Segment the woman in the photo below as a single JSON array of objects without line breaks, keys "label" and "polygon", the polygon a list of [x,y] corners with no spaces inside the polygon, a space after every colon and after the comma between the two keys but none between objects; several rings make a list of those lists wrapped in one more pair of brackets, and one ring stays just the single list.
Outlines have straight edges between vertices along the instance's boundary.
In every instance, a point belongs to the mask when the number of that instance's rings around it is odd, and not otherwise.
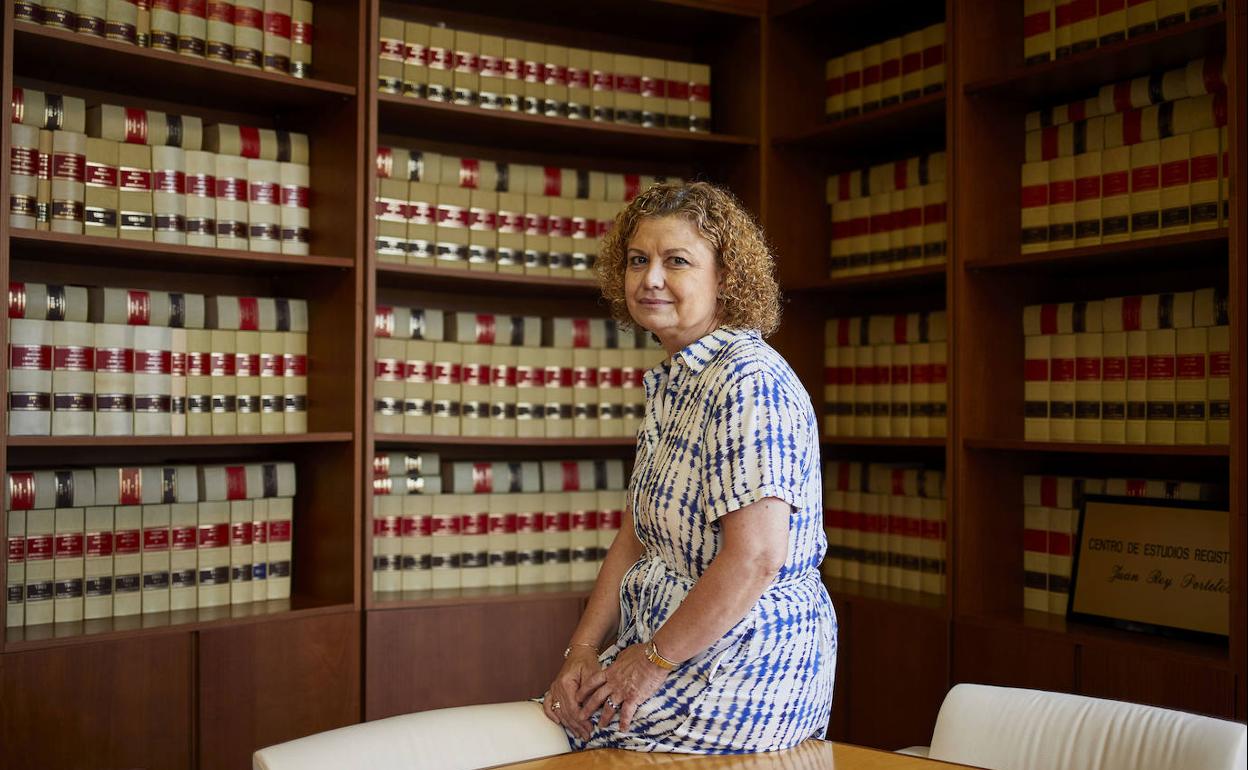
[{"label": "woman", "polygon": [[822,529],[818,432],[809,397],[789,365],[761,339],[779,326],[779,292],[773,276],[773,261],[760,229],[730,194],[706,183],[657,185],[639,196],[620,214],[600,250],[596,271],[616,320],[644,328],[658,339],[670,357],[645,375],[647,400],[624,521],[603,565],[584,614],[565,651],[565,662],[543,702],[546,715],[566,728],[574,748],[616,747],[642,751],[728,753],[779,750],[824,734],[829,717],[835,662],[836,617],[817,570],[827,545]]}]

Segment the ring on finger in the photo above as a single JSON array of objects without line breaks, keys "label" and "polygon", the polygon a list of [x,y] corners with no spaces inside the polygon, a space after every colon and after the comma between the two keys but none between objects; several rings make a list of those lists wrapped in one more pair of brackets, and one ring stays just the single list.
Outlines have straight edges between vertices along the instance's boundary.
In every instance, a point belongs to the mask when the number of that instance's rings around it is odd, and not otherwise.
[{"label": "ring on finger", "polygon": [[552,710],[556,711],[560,710],[561,706],[561,702],[558,700],[554,700],[551,705]]},{"label": "ring on finger", "polygon": [[606,704],[611,708],[614,709],[618,708],[616,704],[610,696],[607,696],[605,700]]}]

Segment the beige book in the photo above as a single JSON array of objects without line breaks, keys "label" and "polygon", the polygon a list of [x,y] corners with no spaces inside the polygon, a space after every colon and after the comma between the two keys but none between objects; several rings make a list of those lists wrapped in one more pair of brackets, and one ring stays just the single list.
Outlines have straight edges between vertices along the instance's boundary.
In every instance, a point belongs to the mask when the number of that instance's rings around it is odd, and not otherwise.
[{"label": "beige book", "polygon": [[1023,609],[1042,612],[1048,612],[1049,596],[1048,589],[1049,561],[1047,541],[1049,529],[1049,509],[1042,506],[1027,504],[1023,510],[1024,521],[1023,582]]},{"label": "beige book", "polygon": [[431,428],[434,435],[458,435],[460,429],[461,385],[463,346],[455,343],[439,342],[434,344],[433,387],[433,396]]},{"label": "beige book", "polygon": [[54,622],[75,622],[83,619],[84,603],[84,509],[80,507],[56,508],[54,514],[55,532],[53,550],[53,608]]},{"label": "beige book", "polygon": [[[1102,210],[1101,235],[1102,243],[1122,242],[1131,238],[1132,201],[1131,186],[1132,148],[1128,146],[1119,146],[1105,149],[1102,154],[1101,206]],[[1142,206],[1147,202],[1147,192],[1142,189],[1139,201]],[[1141,161],[1145,158],[1142,152]]]},{"label": "beige book", "polygon": [[212,247],[216,246],[216,155],[205,151],[192,150],[185,152],[184,158],[186,175],[185,194],[185,220],[186,242],[189,246]]},{"label": "beige book", "polygon": [[600,351],[596,349],[577,348],[572,351],[572,393],[573,435],[579,438],[597,437],[601,435],[600,396],[597,379],[600,360]]},{"label": "beige book", "polygon": [[498,194],[490,190],[472,189],[470,193],[468,265],[470,270],[492,272],[496,271],[497,222]]},{"label": "beige book", "polygon": [[1048,243],[1049,249],[1071,248],[1074,244],[1075,238],[1075,158],[1069,155],[1048,160],[1049,189],[1048,194],[1049,222],[1048,227]]},{"label": "beige book", "polygon": [[376,223],[375,252],[378,261],[403,263],[407,257],[408,218],[409,208],[407,200],[410,184],[400,179],[379,179],[377,196],[374,208]]},{"label": "beige book", "polygon": [[[192,609],[198,606],[196,573],[198,559],[197,552],[198,507],[196,502],[178,502],[169,505],[170,516],[169,575],[169,609],[173,611]],[[87,511],[90,520],[91,508]]]},{"label": "beige book", "polygon": [[267,600],[286,600],[290,599],[293,564],[293,497],[278,497],[268,499],[268,521],[267,534],[268,566],[266,574],[267,592]]},{"label": "beige book", "polygon": [[1146,423],[1146,444],[1174,444],[1176,440],[1176,417],[1175,413],[1176,391],[1176,359],[1177,337],[1175,329],[1155,329],[1146,332],[1148,371],[1146,385],[1147,416]]},{"label": "beige book", "polygon": [[1055,441],[1067,442],[1075,440],[1076,363],[1076,334],[1058,334],[1052,336],[1049,371],[1050,400],[1049,404],[1050,440]]},{"label": "beige book", "polygon": [[[208,332],[210,349],[209,359],[211,426],[211,435],[237,435],[237,379],[235,375],[236,355],[236,332],[231,330],[212,330]],[[192,377],[188,376],[188,391],[196,387]],[[188,431],[191,428],[188,413]],[[193,344],[188,338],[188,345]]]},{"label": "beige book", "polygon": [[1103,401],[1101,368],[1104,354],[1103,337],[1098,324],[1095,330],[1076,333],[1075,392],[1075,440],[1080,442],[1101,443],[1103,439],[1101,406]]},{"label": "beige book", "polygon": [[1099,244],[1101,240],[1101,226],[1102,216],[1101,195],[1102,151],[1096,150],[1079,154],[1074,157],[1075,189],[1074,216],[1074,246],[1078,247]]},{"label": "beige book", "polygon": [[517,585],[516,561],[517,551],[516,510],[516,495],[508,494],[490,494],[487,501],[488,513],[488,532],[486,545],[488,553],[487,584],[496,587],[505,587]]},{"label": "beige book", "polygon": [[[6,592],[6,627],[20,627],[25,624],[26,564],[26,526],[27,510],[10,510],[6,512],[7,529]],[[110,555],[108,565],[109,586],[108,609],[111,614],[111,577],[112,573],[111,546],[111,508],[109,508],[110,520],[108,525],[109,535],[108,547]]]},{"label": "beige book", "polygon": [[206,54],[207,20],[207,3],[196,0],[178,0],[178,14],[179,18],[177,46],[180,54],[196,58],[204,58]]},{"label": "beige book", "polygon": [[375,338],[374,343],[374,430],[379,433],[388,434],[399,434],[403,432],[405,387],[405,368],[407,341],[399,339]]},{"label": "beige book", "polygon": [[691,129],[692,121],[691,83],[690,64],[685,62],[665,61],[665,77],[667,81],[665,110],[666,116],[666,127],[675,130],[687,131]]},{"label": "beige book", "polygon": [[545,46],[543,93],[543,113],[548,117],[562,118],[567,116],[568,86],[568,48],[561,46],[549,44]]},{"label": "beige book", "polygon": [[902,101],[919,97],[922,93],[923,87],[923,30],[914,30],[903,35],[901,39],[901,79],[900,84]]},{"label": "beige book", "polygon": [[198,502],[197,586],[197,606],[201,608],[229,605],[230,601],[230,505],[228,501]]},{"label": "beige book", "polygon": [[130,0],[105,0],[104,38],[133,45],[138,45],[138,21],[139,11],[138,4]]},{"label": "beige book", "polygon": [[551,245],[548,233],[548,222],[550,210],[550,200],[544,196],[537,194],[525,194],[524,199],[525,221],[524,246],[524,273],[531,275],[549,275],[548,259]]},{"label": "beige book", "polygon": [[523,110],[523,99],[525,91],[524,69],[525,55],[525,41],[507,37],[504,41],[504,84],[502,101],[503,109],[507,111],[515,112]]},{"label": "beige book", "polygon": [[548,199],[548,214],[547,223],[549,248],[547,262],[549,273],[553,277],[573,277],[572,258],[573,245],[571,235],[571,225],[573,200],[562,197],[553,197]]},{"label": "beige book", "polygon": [[1190,186],[1188,191],[1190,210],[1190,230],[1212,229],[1219,226],[1219,144],[1218,131],[1215,127],[1196,131],[1189,136],[1190,170]]},{"label": "beige book", "polygon": [[401,520],[403,497],[386,495],[373,497],[372,551],[373,555],[372,567],[373,591],[386,593],[401,590],[402,577],[401,572],[402,553]]},{"label": "beige book", "polygon": [[[206,26],[205,55],[208,60],[222,62],[232,63],[234,54],[234,0],[209,0],[206,4]],[[109,0],[111,9],[114,2],[125,3],[129,0]]]},{"label": "beige book", "polygon": [[280,199],[280,227],[281,249],[283,254],[305,255],[309,254],[310,228],[310,169],[307,164],[289,163],[279,163]]},{"label": "beige book", "polygon": [[854,117],[862,112],[863,94],[862,85],[863,51],[859,49],[845,54],[844,97],[844,117]]},{"label": "beige book", "polygon": [[234,0],[234,33],[233,56],[235,65],[251,69],[262,69],[264,54],[264,0]]},{"label": "beige book", "polygon": [[51,323],[52,335],[51,364],[52,368],[51,385],[51,435],[92,435],[94,426],[94,375],[92,363],[94,339],[93,324],[67,321]]},{"label": "beige book", "polygon": [[1126,442],[1127,388],[1127,334],[1121,331],[1107,332],[1103,334],[1102,344],[1101,385],[1101,442],[1120,444]]},{"label": "beige book", "polygon": [[489,347],[490,367],[490,389],[489,402],[490,406],[489,435],[497,437],[515,437],[517,425],[517,367],[521,348],[501,345],[494,345]]},{"label": "beige book", "polygon": [[1126,4],[1125,0],[1118,2],[1098,3],[1097,26],[1099,45],[1103,46],[1118,42],[1126,38]]},{"label": "beige book", "polygon": [[1157,0],[1141,0],[1134,2],[1128,2],[1126,12],[1126,27],[1129,38],[1156,31],[1158,22],[1157,9]]},{"label": "beige book", "polygon": [[153,146],[151,150],[153,172],[152,195],[154,238],[155,242],[179,245],[186,244],[185,157],[182,148],[165,146]]},{"label": "beige book", "polygon": [[172,332],[170,328],[139,326],[134,328],[134,433],[138,436],[166,436],[171,434],[172,386]]},{"label": "beige book", "polygon": [[481,36],[477,33],[458,30],[454,32],[454,52],[452,86],[452,102],[464,106],[477,106],[480,84],[480,68]]},{"label": "beige book", "polygon": [[85,134],[59,130],[52,133],[50,227],[53,232],[70,233],[82,233],[84,216],[86,148],[87,138]]},{"label": "beige book", "polygon": [[1048,611],[1053,614],[1064,615],[1067,610],[1072,570],[1072,561],[1070,543],[1074,536],[1079,511],[1068,508],[1052,508],[1047,508],[1049,516],[1048,530],[1049,572],[1048,586],[1049,604]]},{"label": "beige book", "polygon": [[410,340],[405,343],[405,379],[403,392],[401,432],[416,435],[428,435],[433,433],[433,407],[434,391],[433,378],[435,350],[434,342],[423,340]]},{"label": "beige book", "polygon": [[545,436],[549,438],[569,438],[575,435],[574,426],[574,383],[573,379],[574,351],[567,348],[549,348],[543,350],[545,399],[544,424]]},{"label": "beige book", "polygon": [[1188,18],[1194,20],[1218,13],[1221,9],[1223,4],[1218,0],[1188,0],[1187,5]]},{"label": "beige book", "polygon": [[261,420],[263,411],[261,403],[261,366],[260,362],[261,346],[261,332],[251,331],[236,331],[235,336],[235,361],[236,427],[238,435],[254,435],[262,433]]},{"label": "beige book", "polygon": [[1152,140],[1130,145],[1131,173],[1131,185],[1129,202],[1131,214],[1131,239],[1158,237],[1160,229],[1160,141]]},{"label": "beige book", "polygon": [[[113,563],[114,567],[112,616],[139,615],[142,611],[142,577],[143,507],[138,505],[126,505],[113,508],[114,524],[113,544],[114,548]],[[28,623],[30,609],[28,605]]]},{"label": "beige book", "polygon": [[1042,161],[1031,163],[1023,163],[1022,170],[1021,214],[1022,227],[1020,239],[1022,253],[1032,253],[1045,251],[1049,249],[1048,241],[1051,210],[1049,206],[1049,177],[1050,171],[1048,162]]},{"label": "beige book", "polygon": [[1178,444],[1208,444],[1208,387],[1209,329],[1204,327],[1176,329],[1175,440]]},{"label": "beige book", "polygon": [[873,414],[875,398],[874,393],[874,363],[873,348],[865,345],[854,349],[854,406],[853,431],[850,435],[865,437],[873,436]]},{"label": "beige book", "polygon": [[[110,617],[113,611],[114,547],[114,509],[110,506],[89,506],[84,509],[83,564],[83,606],[82,619],[89,620]],[[9,574],[11,586],[12,570]]]},{"label": "beige book", "polygon": [[481,35],[480,40],[480,67],[478,104],[482,109],[504,110],[504,95],[506,88],[506,41],[502,37],[491,35]]},{"label": "beige book", "polygon": [[1084,0],[1080,2],[1072,2],[1070,6],[1070,41],[1072,54],[1077,54],[1097,47],[1099,34],[1097,3],[1092,0]]},{"label": "beige book", "polygon": [[642,58],[641,63],[640,79],[641,113],[642,126],[650,128],[666,128],[666,64],[664,60],[655,58]]},{"label": "beige book", "polygon": [[870,436],[887,437],[891,435],[891,397],[892,345],[881,344],[872,347],[872,363],[873,371],[870,377],[872,385],[873,397],[871,406],[872,424]]},{"label": "beige book", "polygon": [[865,47],[862,52],[862,110],[866,112],[875,110],[880,108],[882,95],[880,79],[881,79],[882,48],[880,44]]},{"label": "beige book", "polygon": [[248,159],[221,154],[216,154],[216,244],[218,248],[246,250],[249,244]]},{"label": "beige book", "polygon": [[431,530],[433,503],[434,497],[427,495],[409,495],[402,497],[402,517],[400,521],[401,549],[400,571],[401,589],[405,591],[430,589],[432,585],[431,565],[432,553]]},{"label": "beige book", "polygon": [[544,532],[544,497],[541,493],[527,494],[517,495],[515,499],[517,539],[517,584],[521,586],[541,584],[543,577],[544,550],[543,546]]},{"label": "beige book", "polygon": [[523,44],[523,54],[521,60],[523,84],[521,92],[521,110],[527,114],[540,115],[545,115],[545,83],[543,70],[546,59],[546,46],[541,43],[526,40]]},{"label": "beige book", "polygon": [[948,349],[947,342],[943,341],[929,343],[931,354],[931,366],[930,403],[928,420],[929,426],[928,435],[932,437],[946,437],[948,430],[948,387],[947,364]]},{"label": "beige book", "polygon": [[298,78],[306,78],[311,76],[311,72],[313,57],[312,51],[313,43],[313,3],[309,0],[293,0],[291,32],[291,51],[290,74]]},{"label": "beige book", "polygon": [[431,587],[435,589],[459,589],[461,576],[460,563],[463,552],[461,530],[461,515],[464,496],[447,494],[434,496],[431,518]]},{"label": "beige book", "polygon": [[[117,142],[89,137],[86,142],[86,155],[84,204],[84,233],[104,237],[118,237],[118,174],[119,146]],[[29,190],[32,201],[35,193],[34,177],[28,177],[33,184],[23,185],[18,181],[26,178],[14,173],[11,177],[14,192]],[[16,130],[27,128],[13,123],[16,139]]]},{"label": "beige book", "polygon": [[437,266],[435,255],[437,211],[437,186],[427,182],[411,182],[408,186],[406,195],[407,201],[405,243],[402,247],[406,254],[406,263],[430,266]]},{"label": "beige book", "polygon": [[1142,444],[1147,442],[1148,389],[1147,385],[1148,373],[1148,333],[1144,331],[1127,331],[1126,338],[1127,371],[1126,376],[1126,416],[1125,437],[1126,443]]},{"label": "beige book", "polygon": [[[641,85],[642,61],[640,57],[614,53],[613,69],[614,77],[614,122],[635,125],[642,125],[642,106]],[[693,69],[695,65],[691,65],[691,79],[693,76]]]},{"label": "beige book", "polygon": [[[9,167],[10,189],[10,224],[14,227],[33,229],[36,225],[39,195],[39,171],[42,164],[39,149],[39,128],[12,121],[9,125],[11,149]],[[89,139],[87,175],[89,181],[93,170],[92,155],[100,155],[99,150],[92,152],[91,140]],[[116,162],[114,157],[112,167],[112,188],[116,186]],[[97,157],[95,162],[102,165],[101,159]],[[97,184],[105,180],[99,179]]]},{"label": "beige book", "polygon": [[263,51],[262,67],[264,71],[290,75],[291,56],[292,0],[264,0],[263,9],[264,16]]},{"label": "beige book", "polygon": [[1208,378],[1207,391],[1208,407],[1207,412],[1208,418],[1207,437],[1210,444],[1228,444],[1231,412],[1230,389],[1230,347],[1229,328],[1226,324],[1209,327],[1207,336],[1208,350]]},{"label": "beige book", "polygon": [[424,85],[424,97],[430,101],[451,102],[454,96],[454,46],[456,46],[456,32],[441,26],[430,26],[429,31],[429,42],[426,72],[427,81]]},{"label": "beige book", "polygon": [[923,93],[928,94],[938,91],[944,87],[946,77],[945,52],[945,22],[940,22],[923,29]]},{"label": "beige book", "polygon": [[249,500],[252,513],[251,529],[252,539],[252,554],[251,601],[268,601],[268,520],[269,500],[264,499]]},{"label": "beige book", "polygon": [[[401,23],[400,28],[384,27],[383,38],[400,41],[401,51],[395,51],[396,47],[392,42],[389,50],[378,64],[386,69],[385,81],[379,81],[379,86],[385,93],[401,93],[406,96],[426,99],[428,79],[428,58],[431,30],[428,24],[408,21]],[[396,52],[400,54],[402,63],[400,68],[393,67]],[[383,23],[390,20],[382,19]]]},{"label": "beige book", "polygon": [[142,528],[142,613],[148,614],[168,611],[170,598],[170,506],[166,504],[141,505]]},{"label": "beige book", "polygon": [[149,47],[156,50],[171,52],[176,52],[178,47],[177,40],[180,25],[177,0],[152,0],[149,5],[150,9],[150,32]]},{"label": "beige book", "polygon": [[545,352],[542,348],[525,346],[517,349],[516,390],[516,436],[524,438],[539,438],[545,436],[546,395],[543,383],[545,371]]},{"label": "beige book", "polygon": [[885,107],[895,105],[901,101],[901,61],[902,53],[901,49],[902,41],[900,37],[895,37],[881,42],[881,72],[880,77],[881,99],[881,105]]},{"label": "beige book", "polygon": [[460,498],[460,588],[482,588],[489,585],[489,502],[491,496],[486,494],[466,494],[454,496]]},{"label": "beige book", "polygon": [[281,253],[281,205],[280,164],[275,161],[248,158],[246,170],[248,185],[247,221],[248,249],[255,252]]},{"label": "beige book", "polygon": [[542,545],[543,551],[542,582],[546,584],[557,584],[569,582],[571,578],[571,492],[545,492],[543,496],[543,534]]},{"label": "beige book", "polygon": [[479,344],[465,344],[460,346],[462,356],[461,377],[461,398],[459,435],[470,436],[490,436],[490,352],[491,346]]},{"label": "beige book", "polygon": [[378,75],[378,89],[380,93],[398,94],[403,92],[405,52],[405,28],[402,19],[383,17],[379,20]]},{"label": "beige book", "polygon": [[56,511],[50,508],[25,511],[25,570],[24,621],[26,626],[53,623],[55,615],[55,563]]},{"label": "beige book", "polygon": [[36,185],[36,229],[42,231],[50,231],[52,194],[51,185],[51,162],[53,147],[53,130],[39,130],[38,150],[40,159],[39,166],[39,173]]},{"label": "beige book", "polygon": [[308,356],[308,334],[299,332],[289,332],[284,334],[285,341],[284,350],[283,370],[285,391],[284,396],[284,432],[290,434],[307,433]]},{"label": "beige book", "polygon": [[438,268],[457,269],[468,269],[469,243],[469,213],[471,205],[471,190],[441,184],[437,190],[437,199],[435,241],[435,251]]}]

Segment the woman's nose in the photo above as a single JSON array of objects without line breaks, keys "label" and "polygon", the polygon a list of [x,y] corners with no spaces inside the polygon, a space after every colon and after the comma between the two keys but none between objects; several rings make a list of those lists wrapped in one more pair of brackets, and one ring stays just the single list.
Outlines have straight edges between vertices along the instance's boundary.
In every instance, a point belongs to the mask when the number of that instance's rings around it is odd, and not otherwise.
[{"label": "woman's nose", "polygon": [[653,262],[647,266],[644,277],[645,285],[650,288],[661,288],[664,284],[665,279],[663,269],[661,263]]}]

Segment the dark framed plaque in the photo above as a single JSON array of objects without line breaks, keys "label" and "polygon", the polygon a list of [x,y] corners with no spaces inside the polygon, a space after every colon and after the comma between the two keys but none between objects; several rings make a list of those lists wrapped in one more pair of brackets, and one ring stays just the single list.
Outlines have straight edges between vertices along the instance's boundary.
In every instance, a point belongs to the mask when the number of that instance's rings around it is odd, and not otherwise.
[{"label": "dark framed plaque", "polygon": [[1207,641],[1225,641],[1229,634],[1231,569],[1230,558],[1230,520],[1226,504],[1092,495],[1083,500],[1076,539],[1067,617],[1078,621],[1110,625],[1135,631]]}]

